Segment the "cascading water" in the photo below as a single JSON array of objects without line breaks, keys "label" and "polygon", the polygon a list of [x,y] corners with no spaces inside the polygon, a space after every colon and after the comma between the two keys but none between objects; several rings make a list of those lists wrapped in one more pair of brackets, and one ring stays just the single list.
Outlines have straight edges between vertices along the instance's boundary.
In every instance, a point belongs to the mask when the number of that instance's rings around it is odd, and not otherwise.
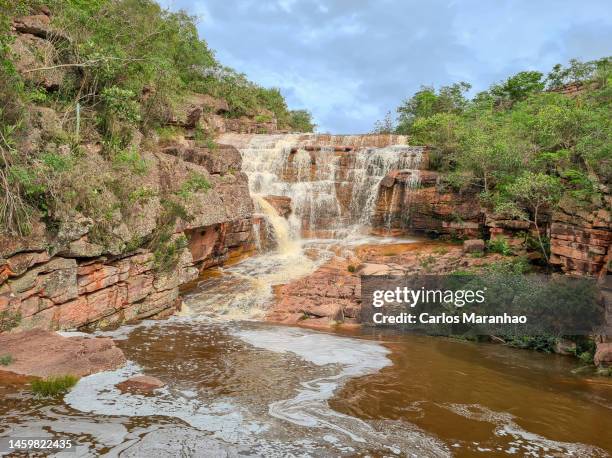
[{"label": "cascading water", "polygon": [[253,197],[257,211],[265,215],[274,232],[274,237],[277,243],[279,253],[287,255],[295,254],[299,249],[299,242],[295,240],[295,238],[291,236],[291,229],[288,222],[284,217],[280,216],[274,207],[261,196],[255,194]]},{"label": "cascading water", "polygon": [[353,193],[351,201],[351,213],[353,220],[363,225],[368,225],[373,212],[377,197],[380,183],[385,176],[392,170],[409,170],[414,177],[418,177],[419,172],[418,168],[422,158],[422,148],[397,145],[393,145],[383,148],[371,148],[363,149],[357,152],[352,178],[353,184]]},{"label": "cascading water", "polygon": [[277,195],[291,197],[292,212],[289,220],[292,236],[297,239],[300,235],[312,237],[320,236],[343,237],[361,227],[368,226],[375,207],[381,180],[392,170],[408,170],[417,178],[422,155],[422,148],[405,146],[406,138],[401,136],[343,136],[286,134],[241,136],[229,134],[219,139],[221,143],[233,144],[240,150],[243,157],[243,171],[248,175],[251,194],[255,196]]}]

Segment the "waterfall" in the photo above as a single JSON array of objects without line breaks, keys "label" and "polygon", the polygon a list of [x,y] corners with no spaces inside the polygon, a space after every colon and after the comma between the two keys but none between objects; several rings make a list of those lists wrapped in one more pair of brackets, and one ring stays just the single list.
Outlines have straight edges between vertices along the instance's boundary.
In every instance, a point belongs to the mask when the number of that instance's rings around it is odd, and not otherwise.
[{"label": "waterfall", "polygon": [[392,170],[410,170],[414,175],[418,175],[418,169],[422,156],[422,148],[393,145],[382,148],[371,148],[363,149],[357,152],[352,180],[354,184],[351,206],[351,212],[353,220],[363,225],[369,224],[375,205],[380,183],[385,176]]},{"label": "waterfall", "polygon": [[[369,226],[376,206],[380,183],[391,170],[409,170],[417,177],[423,149],[406,145],[406,137],[394,135],[362,135],[344,136],[309,134],[273,134],[251,135],[227,134],[218,139],[220,143],[232,144],[240,150],[243,158],[243,171],[248,175],[250,192],[255,198],[257,207],[270,221],[278,237],[282,236],[272,222],[273,215],[269,214],[271,206],[262,196],[286,196],[290,198],[292,211],[289,219],[287,232],[290,239],[295,240],[301,237],[342,237],[360,227]],[[281,232],[287,228],[278,228]]]},{"label": "waterfall", "polygon": [[280,254],[290,255],[296,253],[299,249],[299,244],[291,234],[289,223],[285,218],[279,215],[275,208],[260,195],[254,195],[253,197],[257,210],[266,216],[267,220],[274,230],[274,237],[278,245],[278,250]]}]

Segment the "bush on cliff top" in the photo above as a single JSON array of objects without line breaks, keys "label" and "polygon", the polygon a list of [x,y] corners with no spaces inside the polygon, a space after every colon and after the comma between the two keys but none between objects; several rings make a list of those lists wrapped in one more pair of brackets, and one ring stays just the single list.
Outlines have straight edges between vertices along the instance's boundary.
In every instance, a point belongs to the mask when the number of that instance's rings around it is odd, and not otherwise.
[{"label": "bush on cliff top", "polygon": [[[0,0],[0,196],[0,223],[4,231],[20,235],[28,234],[33,220],[41,217],[52,225],[68,212],[75,210],[93,219],[98,224],[94,231],[102,238],[131,200],[125,198],[142,186],[136,176],[147,174],[147,166],[137,146],[139,135],[164,124],[171,109],[193,91],[227,98],[230,116],[256,115],[271,112],[277,117],[280,129],[313,130],[310,113],[302,111],[290,112],[279,89],[266,89],[248,81],[245,76],[221,66],[205,41],[199,38],[194,18],[183,12],[169,12],[151,0]],[[59,88],[49,90],[24,79],[15,69],[11,45],[15,38],[10,32],[11,21],[17,17],[38,12],[43,4],[52,11],[52,27],[56,35],[51,40],[58,54],[64,78]],[[61,128],[41,144],[35,146],[33,151],[22,150],[20,146],[25,138],[34,131],[28,105],[46,105],[61,114]],[[96,164],[79,146],[85,142],[102,144],[105,162]],[[44,71],[42,66],[29,71]]]},{"label": "bush on cliff top", "polygon": [[[612,183],[612,125],[610,121],[612,110],[612,57],[589,62],[570,61],[569,66],[556,65],[545,79],[542,73],[531,71],[521,72],[468,99],[465,94],[470,87],[466,82],[440,88],[424,87],[400,106],[394,132],[411,135],[411,143],[431,145],[430,166],[442,172],[442,177],[457,190],[480,190],[483,204],[491,209],[538,224],[541,216],[554,209],[561,199],[588,210],[603,206],[600,185]],[[544,239],[537,242],[544,256],[548,257]],[[575,85],[571,94],[563,94],[568,84]]]}]

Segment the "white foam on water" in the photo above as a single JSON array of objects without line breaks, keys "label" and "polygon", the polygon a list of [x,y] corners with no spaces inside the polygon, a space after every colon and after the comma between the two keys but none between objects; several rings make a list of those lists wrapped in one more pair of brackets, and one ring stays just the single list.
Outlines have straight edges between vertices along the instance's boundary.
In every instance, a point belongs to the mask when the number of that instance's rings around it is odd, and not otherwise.
[{"label": "white foam on water", "polygon": [[[233,334],[255,347],[278,353],[292,353],[310,363],[320,366],[332,365],[337,368],[337,374],[301,382],[296,395],[292,398],[271,403],[268,408],[271,416],[306,428],[333,431],[334,434],[323,434],[323,440],[334,444],[340,451],[347,452],[353,450],[347,443],[359,444],[364,447],[372,446],[376,449],[388,449],[394,454],[419,452],[417,456],[450,456],[447,447],[435,438],[428,435],[414,426],[404,423],[397,425],[388,423],[382,428],[376,428],[369,423],[357,418],[337,412],[329,407],[328,401],[339,387],[349,379],[375,373],[392,364],[391,360],[387,357],[390,351],[378,343],[295,328],[278,327],[273,329],[255,330],[238,330]],[[342,440],[338,440],[338,435],[343,436]]]},{"label": "white foam on water", "polygon": [[133,362],[129,362],[123,367],[116,370],[94,374],[80,379],[76,386],[65,396],[64,401],[70,406],[83,412],[89,412],[101,415],[140,416],[151,416],[160,415],[178,418],[198,429],[212,432],[215,437],[228,441],[234,442],[246,435],[262,432],[266,428],[258,422],[245,420],[240,408],[229,400],[219,399],[206,403],[203,399],[176,396],[167,388],[162,388],[156,391],[154,396],[141,395],[121,392],[115,385],[131,377],[142,374],[142,369]]},{"label": "white foam on water", "polygon": [[489,422],[495,426],[494,434],[499,437],[508,437],[508,447],[504,452],[511,454],[520,452],[526,456],[557,456],[562,453],[563,456],[592,457],[609,456],[606,452],[597,447],[585,444],[555,441],[525,430],[516,423],[514,415],[506,412],[497,412],[477,404],[442,404],[441,406],[446,408],[457,414],[470,419]]},{"label": "white foam on water", "polygon": [[366,423],[358,419],[341,414],[330,409],[327,402],[339,386],[348,379],[376,372],[392,363],[387,357],[390,351],[377,343],[337,336],[300,329],[280,327],[268,330],[243,330],[233,333],[253,346],[277,353],[293,353],[306,361],[319,366],[330,365],[340,365],[337,375],[318,378],[313,380],[302,382],[297,395],[293,398],[272,403],[269,407],[269,411],[272,416],[306,427],[327,427],[342,433],[359,442],[365,442],[364,438],[341,425],[348,419],[353,423],[357,423],[360,429],[369,429]]}]

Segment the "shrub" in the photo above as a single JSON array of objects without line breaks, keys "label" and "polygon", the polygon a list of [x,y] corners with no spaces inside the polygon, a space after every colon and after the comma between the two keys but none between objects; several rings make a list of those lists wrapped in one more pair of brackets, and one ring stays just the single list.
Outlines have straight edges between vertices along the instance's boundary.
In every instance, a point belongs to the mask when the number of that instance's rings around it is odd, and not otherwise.
[{"label": "shrub", "polygon": [[509,256],[513,253],[509,243],[507,239],[502,237],[497,237],[494,239],[492,239],[487,242],[487,247],[490,252],[497,253],[501,254],[505,256]]},{"label": "shrub", "polygon": [[523,274],[527,273],[532,269],[527,259],[523,257],[516,257],[496,262],[486,265],[484,268],[486,272],[498,274],[512,274],[510,275]]},{"label": "shrub", "polygon": [[9,354],[4,355],[0,356],[0,365],[4,366],[8,366],[9,365],[13,362],[13,357]]},{"label": "shrub", "polygon": [[154,252],[154,265],[157,270],[163,272],[171,271],[176,266],[181,255],[188,244],[187,238],[183,235],[175,238],[171,236],[167,235],[161,238],[160,242]]},{"label": "shrub", "polygon": [[353,273],[356,271],[356,267],[355,266],[351,264],[352,265],[348,265],[348,269],[347,267],[348,272]]},{"label": "shrub", "polygon": [[187,199],[192,193],[209,190],[211,186],[210,182],[202,175],[195,172],[192,172],[189,177],[181,186],[177,194],[184,199]]},{"label": "shrub", "polygon": [[556,337],[550,336],[504,336],[507,344],[510,346],[519,348],[539,351],[549,353],[554,353],[554,350],[556,342]]},{"label": "shrub", "polygon": [[129,170],[138,175],[145,175],[149,169],[149,164],[139,153],[135,148],[131,148],[118,151],[112,158],[113,164],[117,167],[127,167]]},{"label": "shrub", "polygon": [[429,255],[424,258],[420,260],[420,266],[429,272],[432,266],[434,265],[436,260],[434,256],[430,255]]},{"label": "shrub", "polygon": [[67,393],[78,381],[77,377],[70,375],[63,376],[59,376],[42,379],[34,380],[31,385],[33,393],[41,397],[53,397]]}]

